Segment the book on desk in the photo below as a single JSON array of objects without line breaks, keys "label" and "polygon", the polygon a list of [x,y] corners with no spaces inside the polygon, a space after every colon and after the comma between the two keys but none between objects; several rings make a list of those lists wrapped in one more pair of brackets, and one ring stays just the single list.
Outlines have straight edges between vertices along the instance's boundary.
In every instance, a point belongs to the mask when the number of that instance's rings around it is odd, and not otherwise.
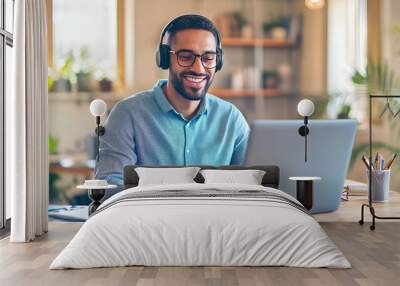
[{"label": "book on desk", "polygon": [[368,185],[365,183],[360,182],[348,179],[346,179],[344,183],[344,187],[341,199],[347,201],[349,196],[368,196]]}]

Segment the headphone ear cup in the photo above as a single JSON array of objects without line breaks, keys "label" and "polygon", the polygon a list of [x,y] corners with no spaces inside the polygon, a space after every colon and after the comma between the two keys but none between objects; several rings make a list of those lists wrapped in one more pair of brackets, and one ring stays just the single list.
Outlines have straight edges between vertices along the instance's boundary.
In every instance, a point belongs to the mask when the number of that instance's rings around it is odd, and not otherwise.
[{"label": "headphone ear cup", "polygon": [[155,56],[156,62],[157,67],[159,67],[160,69],[161,65],[160,52],[160,47],[158,46],[156,50]]},{"label": "headphone ear cup", "polygon": [[220,71],[222,69],[223,65],[223,53],[222,49],[218,49],[217,63],[216,67],[216,71]]},{"label": "headphone ear cup", "polygon": [[161,68],[162,69],[168,69],[169,67],[169,50],[170,50],[169,46],[164,44],[160,44],[158,50],[156,54],[156,60],[157,66]]}]

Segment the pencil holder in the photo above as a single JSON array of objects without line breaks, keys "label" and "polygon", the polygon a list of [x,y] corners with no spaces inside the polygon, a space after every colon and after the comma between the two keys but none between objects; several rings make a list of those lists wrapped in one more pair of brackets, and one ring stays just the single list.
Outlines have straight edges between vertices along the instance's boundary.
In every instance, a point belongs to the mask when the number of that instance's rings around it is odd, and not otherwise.
[{"label": "pencil holder", "polygon": [[[390,177],[390,170],[372,170],[371,177],[371,189],[372,201],[377,202],[385,202],[389,200]],[[369,180],[369,169],[367,172],[368,182]]]}]

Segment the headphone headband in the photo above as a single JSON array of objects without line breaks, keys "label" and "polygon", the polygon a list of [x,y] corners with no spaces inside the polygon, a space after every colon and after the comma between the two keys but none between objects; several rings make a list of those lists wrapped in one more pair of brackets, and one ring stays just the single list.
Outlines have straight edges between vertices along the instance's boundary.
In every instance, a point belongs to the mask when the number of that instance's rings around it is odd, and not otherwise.
[{"label": "headphone headband", "polygon": [[[164,44],[163,41],[166,33],[170,31],[171,27],[179,20],[183,18],[193,16],[197,17],[201,17],[211,22],[210,20],[203,16],[194,14],[189,14],[185,15],[182,15],[175,18],[168,23],[163,29],[160,35],[160,40],[156,54],[156,62],[157,66],[163,69],[169,69],[169,57],[170,47],[168,44]],[[223,63],[223,53],[220,34],[217,28],[215,28],[212,34],[216,37],[217,45],[217,62],[216,71],[221,70]]]},{"label": "headphone headband", "polygon": [[[160,35],[160,44],[163,44],[163,40],[165,36],[165,35],[171,28],[175,23],[176,22],[182,18],[188,17],[189,16],[193,16],[202,17],[208,20],[210,20],[205,17],[200,15],[192,14],[188,14],[186,15],[182,15],[177,17],[173,19],[168,23],[165,26],[162,31]],[[212,33],[216,36],[217,44],[217,48],[221,49],[222,51],[221,38],[220,34],[218,30],[218,29],[215,28],[215,33]]]}]

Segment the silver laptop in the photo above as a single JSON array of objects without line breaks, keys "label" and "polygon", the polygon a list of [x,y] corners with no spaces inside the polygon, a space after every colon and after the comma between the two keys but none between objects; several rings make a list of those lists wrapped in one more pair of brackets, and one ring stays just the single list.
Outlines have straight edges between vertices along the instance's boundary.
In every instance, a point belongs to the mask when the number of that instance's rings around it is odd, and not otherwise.
[{"label": "silver laptop", "polygon": [[251,132],[246,155],[246,165],[277,165],[280,169],[280,176],[279,189],[295,197],[296,191],[296,182],[289,180],[290,176],[317,176],[323,179],[314,183],[314,200],[312,213],[335,211],[339,205],[349,164],[357,126],[357,120],[309,120],[308,151],[306,163],[305,158],[304,137],[299,135],[298,130],[303,124],[303,120],[258,120],[251,125]]}]

